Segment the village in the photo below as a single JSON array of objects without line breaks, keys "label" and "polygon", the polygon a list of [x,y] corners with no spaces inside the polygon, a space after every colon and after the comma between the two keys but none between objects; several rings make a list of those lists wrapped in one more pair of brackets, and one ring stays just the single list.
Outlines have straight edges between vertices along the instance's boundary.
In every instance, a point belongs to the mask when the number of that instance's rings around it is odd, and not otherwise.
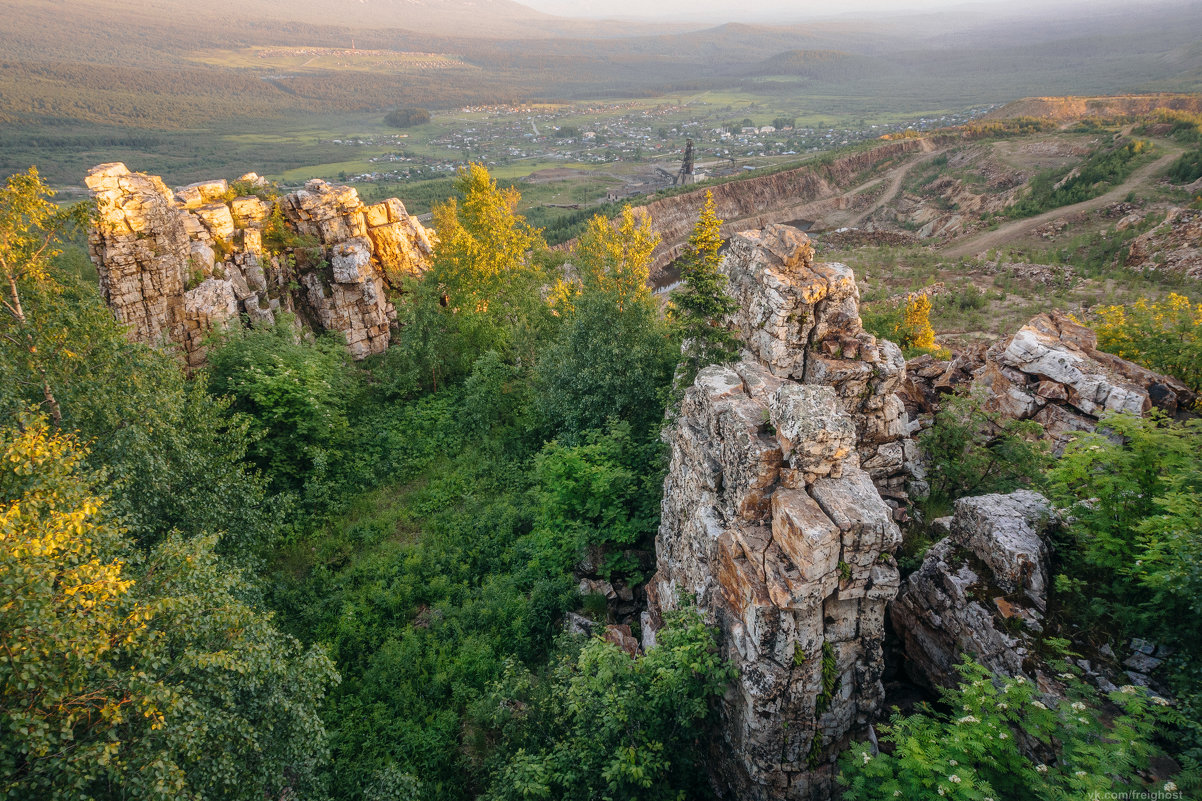
[{"label": "village", "polygon": [[337,175],[338,179],[351,184],[402,183],[445,177],[473,161],[515,177],[558,166],[599,171],[622,179],[623,186],[609,191],[610,200],[653,192],[677,182],[688,143],[693,144],[695,164],[690,180],[724,176],[801,160],[813,154],[911,130],[919,132],[968,122],[988,112],[993,106],[978,106],[958,111],[886,123],[825,126],[800,124],[796,117],[759,103],[736,108],[708,103],[625,101],[567,105],[521,105],[465,107],[452,112],[435,112],[431,123],[403,133],[336,138],[328,142],[362,151],[383,150],[362,158],[372,169]]}]

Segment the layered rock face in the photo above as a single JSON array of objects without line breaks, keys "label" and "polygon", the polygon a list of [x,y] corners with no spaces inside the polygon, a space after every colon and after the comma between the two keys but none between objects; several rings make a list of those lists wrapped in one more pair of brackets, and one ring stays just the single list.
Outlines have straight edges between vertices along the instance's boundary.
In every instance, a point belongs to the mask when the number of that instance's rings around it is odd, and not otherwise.
[{"label": "layered rock face", "polygon": [[1014,676],[1031,674],[1025,663],[1033,652],[1029,636],[1042,630],[1041,620],[1046,609],[1049,577],[1048,550],[1043,534],[1054,518],[1050,503],[1038,493],[1023,490],[1006,495],[988,495],[957,500],[948,536],[930,548],[921,568],[908,577],[890,611],[893,626],[905,645],[907,674],[915,681],[932,689],[956,686],[960,679],[956,667],[966,653],[996,674]]},{"label": "layered rock face", "polygon": [[[860,331],[854,279],[846,266],[814,264],[807,239],[791,229],[779,227],[736,235],[724,265],[731,291],[744,305],[736,320],[748,346],[741,363],[705,368],[688,391],[670,439],[672,451],[656,545],[659,569],[647,587],[649,606],[644,628],[652,641],[663,611],[677,607],[687,595],[721,628],[724,653],[740,671],[722,703],[722,741],[713,744],[713,768],[721,785],[738,799],[824,799],[830,796],[836,755],[853,735],[861,732],[882,701],[884,616],[900,582],[892,553],[901,539],[892,507],[883,500],[860,456],[878,459],[883,444],[897,445],[899,474],[905,422],[900,403],[888,401],[904,367],[899,351]],[[876,473],[888,485],[894,469]]]},{"label": "layered rock face", "polygon": [[1155,407],[1170,415],[1193,407],[1198,397],[1179,380],[1161,375],[1116,356],[1098,350],[1096,333],[1058,312],[1037,315],[1010,338],[987,349],[970,350],[945,363],[925,356],[911,363],[903,393],[908,411],[916,418],[937,408],[939,396],[971,381],[972,389],[986,393],[986,406],[1009,419],[1033,419],[1043,425],[1056,450],[1061,450],[1073,431],[1094,429],[1100,416],[1109,411],[1144,414]]},{"label": "layered rock face", "polygon": [[895,343],[877,339],[863,330],[859,316],[859,294],[851,268],[839,263],[814,263],[812,246],[804,233],[776,224],[761,231],[744,232],[732,238],[722,268],[728,279],[728,292],[740,302],[732,322],[753,355],[775,376],[834,388],[840,409],[851,417],[856,427],[855,446],[864,468],[887,498],[905,501],[906,466],[917,458],[908,434],[905,407],[897,393],[905,378],[905,360]]},{"label": "layered rock face", "polygon": [[[250,324],[271,323],[279,311],[289,312],[314,331],[342,332],[355,359],[386,349],[397,314],[386,296],[389,282],[428,268],[433,239],[396,199],[366,207],[353,189],[310,180],[304,189],[272,201],[267,191],[236,197],[225,180],[195,184],[172,191],[158,177],[130,172],[122,163],[93,167],[85,181],[97,202],[99,217],[89,236],[91,256],[98,269],[102,294],[135,340],[155,345],[178,345],[189,368],[204,364],[203,339],[212,328],[245,319]],[[241,186],[266,187],[254,174],[242,177]]]}]

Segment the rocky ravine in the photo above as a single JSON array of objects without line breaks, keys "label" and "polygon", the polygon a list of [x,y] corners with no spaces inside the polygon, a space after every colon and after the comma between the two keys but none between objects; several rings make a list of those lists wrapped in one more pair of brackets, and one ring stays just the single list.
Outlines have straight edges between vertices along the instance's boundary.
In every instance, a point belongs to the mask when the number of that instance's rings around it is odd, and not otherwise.
[{"label": "rocky ravine", "polygon": [[739,668],[739,677],[722,701],[722,741],[712,747],[717,783],[739,799],[829,799],[837,755],[852,735],[861,733],[882,702],[882,651],[886,605],[896,594],[900,578],[892,554],[902,538],[894,518],[900,514],[877,491],[903,493],[906,416],[895,393],[905,366],[895,345],[879,341],[860,329],[857,289],[850,269],[840,264],[814,264],[807,237],[782,225],[735,235],[723,267],[742,306],[734,321],[748,348],[739,364],[705,368],[687,393],[671,441],[672,453],[656,545],[659,570],[648,585],[649,608],[643,629],[652,641],[663,611],[675,607],[688,595],[721,630],[724,654]]},{"label": "rocky ravine", "polygon": [[[245,320],[252,324],[271,323],[278,312],[290,312],[309,330],[342,332],[353,357],[360,359],[388,348],[396,314],[385,289],[402,276],[427,269],[433,246],[432,237],[396,198],[366,207],[353,189],[312,179],[304,188],[272,202],[255,195],[235,196],[224,179],[169,190],[159,177],[130,172],[123,163],[111,163],[92,168],[85,181],[98,205],[98,219],[89,236],[92,259],[98,270],[102,294],[137,342],[178,345],[190,369],[202,365],[205,357],[202,342],[212,328]],[[274,225],[283,229],[273,232],[288,243],[272,251],[264,241],[264,233]],[[265,185],[253,174],[242,177],[243,185]]]}]

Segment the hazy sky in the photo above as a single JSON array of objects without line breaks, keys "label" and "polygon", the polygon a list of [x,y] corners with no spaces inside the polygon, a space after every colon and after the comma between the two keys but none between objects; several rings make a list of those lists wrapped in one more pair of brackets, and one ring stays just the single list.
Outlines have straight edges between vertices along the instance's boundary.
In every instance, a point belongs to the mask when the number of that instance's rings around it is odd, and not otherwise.
[{"label": "hazy sky", "polygon": [[953,6],[978,5],[1006,6],[1016,4],[995,0],[844,0],[840,2],[816,2],[812,0],[543,0],[517,0],[523,4],[544,12],[567,16],[607,16],[674,17],[688,16],[737,21],[745,19],[822,17],[861,12],[899,12],[907,10],[936,10]]}]

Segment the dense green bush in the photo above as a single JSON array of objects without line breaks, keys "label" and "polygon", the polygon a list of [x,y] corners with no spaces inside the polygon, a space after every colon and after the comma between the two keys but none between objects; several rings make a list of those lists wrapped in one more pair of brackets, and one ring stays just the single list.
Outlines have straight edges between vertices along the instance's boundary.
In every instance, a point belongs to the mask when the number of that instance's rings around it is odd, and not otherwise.
[{"label": "dense green bush", "polygon": [[[1094,689],[1066,671],[1058,678],[1067,690],[1067,697],[1057,701],[1043,695],[1032,683],[1022,678],[1001,680],[970,660],[961,665],[962,685],[943,692],[943,712],[925,711],[906,717],[895,713],[889,725],[880,727],[880,739],[889,749],[878,753],[871,743],[854,744],[841,758],[839,779],[847,801],[891,801],[895,798],[1017,801],[1097,798],[1120,792],[1137,793],[1171,790],[1176,786],[1150,786],[1140,773],[1158,751],[1152,744],[1163,699],[1149,696],[1144,689],[1127,686],[1105,698],[1119,709],[1118,715],[1108,712]],[[1032,749],[1047,754],[1046,763],[1027,757],[1024,752]]]},{"label": "dense green bush", "polygon": [[[602,571],[609,574],[617,570],[629,574],[634,568],[623,559],[621,549],[638,546],[649,548],[658,524],[663,470],[659,442],[641,441],[632,436],[630,423],[622,421],[611,425],[609,429],[588,431],[580,445],[565,447],[552,440],[535,458],[534,465],[537,484],[537,532],[566,548],[574,557],[589,546],[602,546],[608,553]],[[647,578],[635,575],[636,580]]]},{"label": "dense green bush", "polygon": [[1170,168],[1167,175],[1172,181],[1182,184],[1188,184],[1202,178],[1202,147],[1183,153],[1180,157]]},{"label": "dense green bush", "polygon": [[578,651],[566,647],[545,678],[512,668],[475,707],[479,718],[502,733],[505,746],[492,758],[493,777],[485,797],[497,801],[538,798],[585,800],[599,798],[630,799],[707,798],[710,794],[701,755],[692,744],[702,735],[713,704],[734,674],[718,654],[715,633],[694,609],[665,614],[664,627],[657,633],[657,647],[646,654],[633,657],[607,641],[594,639]]},{"label": "dense green bush", "polygon": [[979,394],[948,395],[932,426],[918,435],[918,444],[926,459],[927,478],[931,489],[931,502],[943,506],[960,497],[998,492],[1008,492],[1038,480],[1048,463],[1047,448],[1039,439],[1044,429],[1034,421],[1007,420],[987,409],[984,395]]},{"label": "dense green bush", "polygon": [[275,489],[317,492],[347,441],[350,426],[348,412],[357,387],[354,374],[348,369],[350,359],[342,336],[325,336],[311,343],[302,340],[293,320],[283,315],[272,328],[257,330],[232,329],[217,339],[218,344],[209,355],[209,386],[214,395],[231,397],[234,409],[247,417],[252,433],[251,457],[270,479]]}]

